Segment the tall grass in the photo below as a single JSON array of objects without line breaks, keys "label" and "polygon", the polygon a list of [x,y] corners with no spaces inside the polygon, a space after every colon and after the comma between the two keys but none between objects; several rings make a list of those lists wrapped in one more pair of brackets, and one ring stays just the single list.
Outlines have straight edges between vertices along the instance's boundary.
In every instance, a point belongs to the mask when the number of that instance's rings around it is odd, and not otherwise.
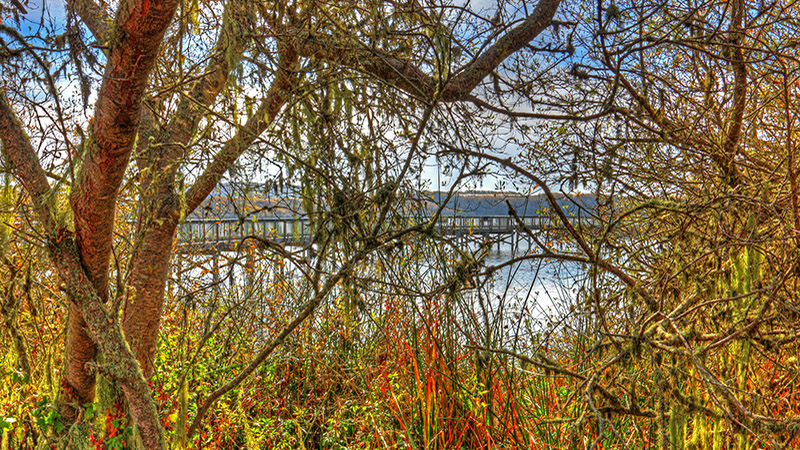
[{"label": "tall grass", "polygon": [[[185,260],[176,264],[162,327],[154,389],[165,427],[174,448],[234,449],[290,448],[295,449],[748,449],[769,448],[763,433],[750,432],[726,417],[700,376],[674,358],[659,359],[658,352],[645,347],[619,370],[603,367],[602,362],[615,355],[613,346],[593,339],[588,323],[577,312],[549,328],[517,321],[528,306],[488,288],[473,261],[481,257],[481,248],[466,254],[440,246],[407,244],[403,249],[386,252],[360,266],[353,277],[336,289],[310,321],[303,324],[247,381],[218,402],[196,436],[185,436],[187,424],[210,392],[239,371],[268,339],[302,307],[302,299],[310,297],[312,286],[287,267],[287,261],[252,256],[250,263],[226,254],[217,261],[217,276],[211,274],[213,258]],[[21,377],[13,347],[4,339],[0,361],[0,409],[1,449],[58,446],[55,430],[60,424],[51,402],[59,364],[57,327],[48,328],[42,313],[34,317],[24,305],[17,322],[29,341],[32,377]],[[800,413],[796,383],[777,367],[792,363],[788,352],[782,361],[769,361],[754,354],[721,352],[708,357],[706,365],[720,377],[729,377],[744,391],[754,382],[774,386],[774,415]],[[94,448],[116,448],[130,429],[113,411],[96,410],[89,419]],[[643,412],[639,415],[616,413],[597,386],[630,386],[629,390],[614,389],[620,409]],[[786,448],[800,448],[797,437],[785,435]],[[46,290],[33,290],[33,297],[45,302]],[[685,405],[673,400],[678,392],[691,401]],[[226,273],[237,276],[233,283],[225,280]]]}]

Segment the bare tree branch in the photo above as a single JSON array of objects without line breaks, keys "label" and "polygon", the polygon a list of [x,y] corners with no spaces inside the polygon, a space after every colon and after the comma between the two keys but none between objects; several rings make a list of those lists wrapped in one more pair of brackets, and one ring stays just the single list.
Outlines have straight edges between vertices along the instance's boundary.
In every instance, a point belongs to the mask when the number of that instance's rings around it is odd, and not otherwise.
[{"label": "bare tree branch", "polygon": [[195,210],[211,192],[227,171],[252,143],[275,119],[282,108],[289,98],[294,80],[297,61],[297,54],[290,50],[282,51],[276,77],[266,96],[257,109],[242,128],[224,145],[192,186],[186,191],[186,209],[184,213],[188,214]]},{"label": "bare tree branch", "polygon": [[40,165],[38,156],[16,115],[9,104],[4,91],[0,95],[0,141],[2,141],[4,152],[14,170],[16,176],[33,200],[34,208],[43,225],[44,232],[53,235],[57,232],[56,227],[56,213],[50,186],[47,180],[47,175]]},{"label": "bare tree branch", "polygon": [[287,30],[287,34],[281,37],[289,40],[296,52],[302,56],[320,58],[371,74],[385,82],[414,96],[429,101],[435,98],[447,102],[466,100],[478,84],[512,54],[520,50],[550,25],[561,0],[542,0],[537,5],[533,12],[520,24],[503,35],[482,53],[465,66],[455,71],[455,75],[445,82],[437,96],[437,81],[416,66],[414,62],[398,58],[387,53],[370,47],[347,36],[324,34],[304,29]]},{"label": "bare tree branch", "polygon": [[111,20],[104,8],[93,0],[67,0],[67,4],[68,8],[76,13],[87,27],[99,43],[104,43],[109,37],[109,31]]}]

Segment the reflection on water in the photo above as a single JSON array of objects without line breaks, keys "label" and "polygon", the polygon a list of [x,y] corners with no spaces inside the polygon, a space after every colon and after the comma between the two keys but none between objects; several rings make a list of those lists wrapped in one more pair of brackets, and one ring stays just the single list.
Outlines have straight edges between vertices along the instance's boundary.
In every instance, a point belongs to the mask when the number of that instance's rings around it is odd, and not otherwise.
[{"label": "reflection on water", "polygon": [[[569,314],[570,308],[576,301],[585,270],[581,263],[538,258],[524,259],[509,265],[510,260],[526,257],[530,251],[526,243],[522,240],[517,246],[506,243],[495,244],[482,260],[482,267],[489,268],[502,266],[489,277],[477,277],[477,287],[459,296],[456,317],[464,324],[463,335],[474,344],[489,343],[502,346],[535,341],[535,337],[564,325],[563,321]],[[282,264],[261,260],[255,273],[248,273],[246,256],[226,251],[217,255],[198,255],[184,256],[183,284],[192,279],[197,291],[212,294],[222,291],[227,298],[248,297],[248,292],[281,281],[287,284],[286,302],[301,304],[293,298],[306,298],[308,294],[298,295],[307,288],[302,271],[287,261]],[[417,291],[408,290],[408,298],[421,306],[432,300],[424,292],[433,292],[448,278],[443,272],[452,271],[452,267],[442,266],[443,261],[431,266],[418,259],[404,266],[383,271],[381,276],[371,273],[367,277],[394,285],[394,289],[407,285],[410,273]],[[465,249],[476,257],[481,251],[474,242]],[[363,298],[363,305],[379,307],[386,301],[370,302],[368,298]],[[359,294],[363,297],[377,294],[373,291]],[[413,301],[413,292],[421,294]]]},{"label": "reflection on water", "polygon": [[526,259],[506,265],[508,261],[525,257],[531,252],[525,242],[517,246],[502,244],[484,258],[485,267],[501,266],[469,300],[469,308],[477,312],[475,329],[485,332],[482,341],[515,345],[520,343],[531,342],[535,336],[563,327],[571,309],[577,300],[580,284],[584,279],[585,267],[577,262],[538,258]]},{"label": "reflection on water", "polygon": [[[520,301],[528,300],[537,311],[544,312],[575,299],[577,287],[575,286],[584,270],[582,266],[578,263],[567,261],[558,261],[550,259],[528,259],[502,268],[495,274],[490,283],[489,288],[493,296]],[[512,259],[523,257],[528,253],[527,247],[513,252],[509,245],[504,245],[500,250],[490,253],[485,260],[486,266],[496,266],[501,265]]]}]

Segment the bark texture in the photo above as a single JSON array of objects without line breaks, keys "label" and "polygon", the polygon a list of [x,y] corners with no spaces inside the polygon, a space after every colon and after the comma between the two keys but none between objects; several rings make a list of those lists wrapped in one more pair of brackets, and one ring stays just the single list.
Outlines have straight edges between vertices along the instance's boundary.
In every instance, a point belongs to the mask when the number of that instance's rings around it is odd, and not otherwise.
[{"label": "bark texture", "polygon": [[[108,43],[110,50],[88,138],[84,143],[84,152],[81,169],[70,199],[74,217],[74,226],[81,262],[99,297],[105,302],[108,298],[108,278],[117,195],[126,169],[137,132],[143,95],[165,31],[171,21],[178,4],[177,0],[156,1],[140,0],[121,1]],[[64,384],[70,395],[85,404],[94,398],[95,376],[86,369],[87,363],[93,361],[96,353],[96,343],[90,338],[85,320],[75,307],[71,307],[68,328],[65,376]],[[84,3],[83,17],[93,16],[86,21],[95,24],[94,17],[103,17],[97,11],[98,6]],[[68,407],[62,412],[69,418],[75,418],[74,410]]]}]

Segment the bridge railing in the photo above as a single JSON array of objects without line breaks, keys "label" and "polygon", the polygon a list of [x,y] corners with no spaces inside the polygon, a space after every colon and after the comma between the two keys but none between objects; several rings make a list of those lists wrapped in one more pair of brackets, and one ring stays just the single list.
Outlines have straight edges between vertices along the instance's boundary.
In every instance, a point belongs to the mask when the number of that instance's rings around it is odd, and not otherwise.
[{"label": "bridge railing", "polygon": [[257,236],[266,239],[292,240],[306,238],[310,233],[309,220],[302,218],[259,218],[258,220],[218,219],[190,219],[179,225],[178,233],[178,242],[187,244],[196,243],[232,242],[237,241],[246,236]]},{"label": "bridge railing", "polygon": [[[442,216],[438,225],[446,234],[449,231],[461,233],[461,232],[470,231],[476,233],[508,233],[520,228],[518,222],[517,218],[506,216]],[[556,229],[560,229],[564,228],[560,220],[556,217],[548,215],[537,215],[535,216],[525,216],[520,218],[524,225],[533,230]],[[568,217],[572,225],[577,227],[587,220],[578,213],[573,216]]]},{"label": "bridge railing", "polygon": [[[310,236],[310,226],[308,218],[296,218],[265,218],[238,220],[240,219],[190,219],[180,225],[178,231],[178,241],[182,244],[234,243],[246,236],[257,236],[267,239],[285,242],[305,242]],[[516,218],[508,216],[442,216],[437,227],[443,234],[500,234],[513,232],[519,228]],[[538,230],[563,228],[559,220],[553,217],[544,215],[520,217],[528,228]],[[579,215],[569,218],[575,227],[587,221]],[[420,219],[408,217],[409,223]]]}]

